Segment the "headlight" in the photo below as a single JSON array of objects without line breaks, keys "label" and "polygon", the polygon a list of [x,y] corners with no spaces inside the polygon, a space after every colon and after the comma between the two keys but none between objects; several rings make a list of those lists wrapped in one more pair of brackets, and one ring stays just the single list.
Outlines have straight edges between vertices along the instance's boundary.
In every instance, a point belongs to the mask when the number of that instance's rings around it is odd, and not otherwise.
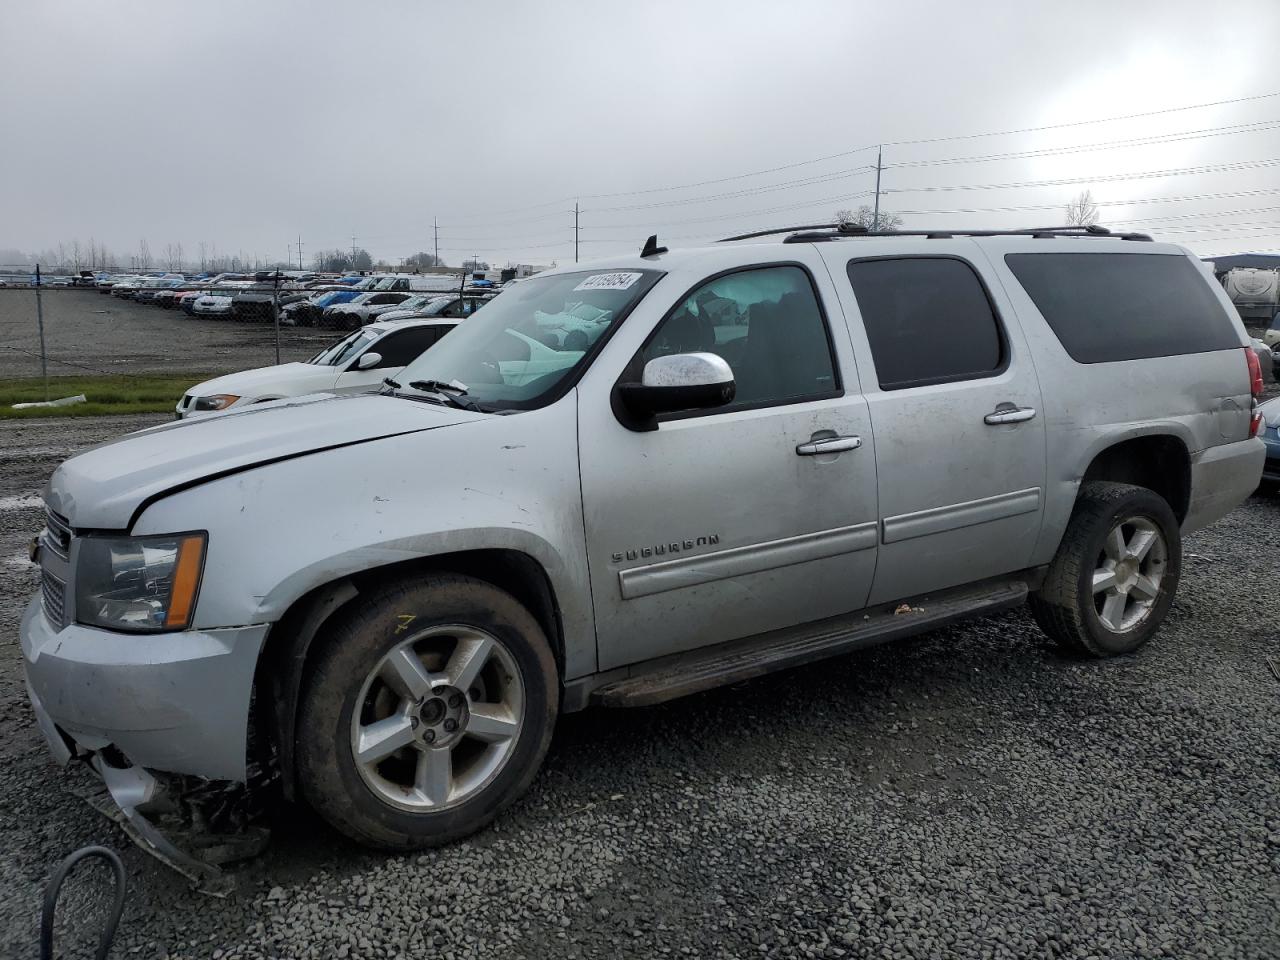
[{"label": "headlight", "polygon": [[80,623],[131,632],[148,632],[186,629],[190,624],[201,577],[207,535],[203,533],[135,538],[86,537],[80,541],[76,573],[76,620]]},{"label": "headlight", "polygon": [[194,408],[201,411],[213,411],[222,410],[233,404],[241,398],[237,395],[211,395],[196,398]]}]

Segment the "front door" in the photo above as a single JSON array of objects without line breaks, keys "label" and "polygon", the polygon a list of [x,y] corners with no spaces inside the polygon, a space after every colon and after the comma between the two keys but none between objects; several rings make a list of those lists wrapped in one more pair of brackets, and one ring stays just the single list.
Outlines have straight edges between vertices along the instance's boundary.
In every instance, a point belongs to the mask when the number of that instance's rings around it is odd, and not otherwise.
[{"label": "front door", "polygon": [[623,427],[607,404],[579,395],[582,490],[600,669],[611,668],[854,610],[864,605],[874,571],[876,552],[875,452],[866,403],[860,394],[839,306],[829,318],[820,307],[819,290],[831,301],[830,279],[796,263],[750,268],[723,275],[695,287],[658,324],[641,349],[638,364],[664,354],[709,351],[724,357],[735,373],[737,396],[729,406],[662,418],[656,431],[636,432]]},{"label": "front door", "polygon": [[1029,564],[1043,515],[1046,454],[1045,421],[1038,382],[1025,340],[1001,290],[985,283],[969,258],[973,241],[930,240],[930,253],[895,256],[851,257],[836,245],[826,254],[838,283],[846,280],[846,301],[872,423],[876,435],[881,542],[871,601],[875,603],[900,599],[1023,569]]}]

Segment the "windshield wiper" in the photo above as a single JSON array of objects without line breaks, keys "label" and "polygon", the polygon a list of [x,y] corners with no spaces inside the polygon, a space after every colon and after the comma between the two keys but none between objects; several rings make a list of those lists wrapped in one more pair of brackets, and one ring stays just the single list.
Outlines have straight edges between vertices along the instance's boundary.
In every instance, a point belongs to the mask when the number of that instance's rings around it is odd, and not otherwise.
[{"label": "windshield wiper", "polygon": [[410,388],[449,395],[464,396],[468,393],[466,386],[455,381],[447,382],[436,380],[416,380],[409,383]]},{"label": "windshield wiper", "polygon": [[399,389],[403,386],[398,382],[389,377],[384,377],[382,382],[385,387],[390,387],[392,390]]},{"label": "windshield wiper", "polygon": [[474,400],[466,399],[468,392],[465,386],[457,382],[447,382],[436,380],[415,380],[408,384],[410,388],[438,396],[445,403],[455,408],[479,412],[485,412]]}]

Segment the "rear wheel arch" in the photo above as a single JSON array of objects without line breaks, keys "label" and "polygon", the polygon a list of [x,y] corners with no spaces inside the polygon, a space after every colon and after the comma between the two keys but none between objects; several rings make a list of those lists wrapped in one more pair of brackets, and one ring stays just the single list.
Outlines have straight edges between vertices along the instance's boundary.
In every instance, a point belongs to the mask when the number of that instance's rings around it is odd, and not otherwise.
[{"label": "rear wheel arch", "polygon": [[383,582],[445,572],[467,575],[505,591],[532,614],[549,641],[560,679],[564,676],[564,633],[559,604],[548,572],[536,559],[521,551],[505,549],[476,549],[413,559],[351,574],[317,587],[295,600],[270,630],[255,672],[253,726],[257,733],[258,755],[248,759],[262,759],[273,746],[287,798],[296,799],[294,746],[299,700],[316,638],[322,634],[326,625],[355,599]]},{"label": "rear wheel arch", "polygon": [[1129,438],[1112,444],[1095,454],[1079,482],[1082,491],[1088,483],[1099,481],[1127,484],[1144,487],[1158,494],[1168,503],[1179,523],[1186,518],[1190,504],[1191,484],[1191,459],[1187,444],[1179,437],[1166,432]]}]

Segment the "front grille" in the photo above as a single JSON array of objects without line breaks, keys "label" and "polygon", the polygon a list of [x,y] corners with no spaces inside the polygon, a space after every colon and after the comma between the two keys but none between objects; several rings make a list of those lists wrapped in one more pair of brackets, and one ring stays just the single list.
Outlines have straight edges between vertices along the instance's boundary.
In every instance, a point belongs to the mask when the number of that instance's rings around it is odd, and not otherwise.
[{"label": "front grille", "polygon": [[45,546],[58,556],[65,560],[69,559],[69,550],[72,537],[72,531],[69,522],[46,506],[46,535],[44,540]]},{"label": "front grille", "polygon": [[43,606],[46,617],[55,628],[59,630],[66,626],[66,611],[65,607],[66,589],[66,584],[47,570],[43,570],[42,575],[42,596]]}]

